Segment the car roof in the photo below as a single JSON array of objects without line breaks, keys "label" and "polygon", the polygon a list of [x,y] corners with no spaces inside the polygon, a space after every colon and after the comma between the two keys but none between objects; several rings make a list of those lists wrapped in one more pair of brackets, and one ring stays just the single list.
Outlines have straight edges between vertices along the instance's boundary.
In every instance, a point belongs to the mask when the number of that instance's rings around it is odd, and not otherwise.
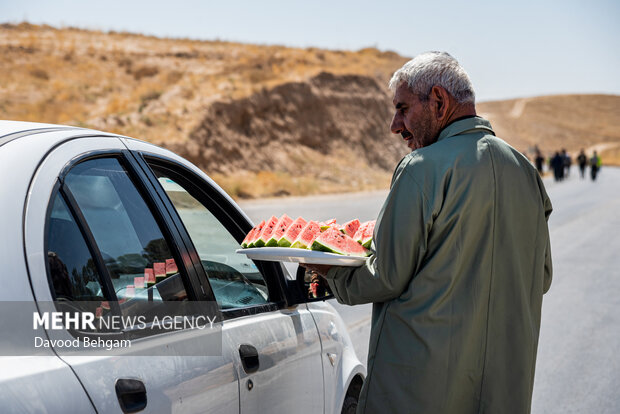
[{"label": "car roof", "polygon": [[5,136],[10,135],[17,133],[21,133],[30,131],[34,131],[44,129],[80,129],[79,127],[64,125],[59,125],[44,123],[30,122],[18,121],[4,120],[0,120],[0,139],[4,138]]},{"label": "car roof", "polygon": [[84,131],[95,132],[95,131],[74,126],[58,125],[43,123],[16,121],[0,120],[0,146],[1,146],[15,139],[27,136],[45,132],[64,131],[68,131],[72,130],[77,131]]}]

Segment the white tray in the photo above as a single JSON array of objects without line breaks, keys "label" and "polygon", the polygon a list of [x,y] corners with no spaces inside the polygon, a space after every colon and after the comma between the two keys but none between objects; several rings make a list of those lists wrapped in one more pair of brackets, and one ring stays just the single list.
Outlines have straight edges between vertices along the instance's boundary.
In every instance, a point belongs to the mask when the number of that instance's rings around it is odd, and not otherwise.
[{"label": "white tray", "polygon": [[362,266],[366,261],[368,257],[348,256],[318,251],[292,248],[274,247],[262,247],[260,248],[248,248],[235,250],[238,254],[246,254],[249,259],[272,261],[281,261],[298,263],[319,264],[354,267]]}]

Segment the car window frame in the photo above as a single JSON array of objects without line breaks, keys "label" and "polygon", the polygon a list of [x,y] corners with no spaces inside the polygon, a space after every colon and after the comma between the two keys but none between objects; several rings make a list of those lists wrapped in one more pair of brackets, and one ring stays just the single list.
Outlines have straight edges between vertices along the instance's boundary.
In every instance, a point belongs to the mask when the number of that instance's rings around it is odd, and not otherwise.
[{"label": "car window frame", "polygon": [[[165,207],[161,205],[156,193],[129,150],[99,150],[86,153],[72,159],[65,165],[59,173],[49,198],[46,210],[44,238],[44,248],[47,252],[49,248],[48,232],[53,204],[58,194],[64,199],[72,217],[79,229],[90,252],[102,282],[102,289],[109,299],[112,312],[116,315],[121,315],[118,299],[112,285],[111,277],[95,240],[77,202],[65,182],[66,175],[76,166],[94,159],[109,158],[114,158],[124,167],[131,181],[149,209],[177,262],[184,284],[189,300],[215,302],[215,296],[206,294],[203,286],[195,270],[194,262],[187,260],[189,254],[183,241],[173,225]],[[56,293],[53,288],[48,260],[45,264],[47,279],[52,298],[56,300]]]},{"label": "car window frame", "polygon": [[[184,233],[183,237],[188,239],[193,251],[192,256],[196,261],[196,267],[203,269],[199,256],[187,231],[176,209],[162,187],[150,165],[155,165],[160,168],[170,171],[173,176],[180,178],[178,184],[187,190],[186,185],[196,191],[188,193],[209,210],[240,244],[247,233],[254,227],[239,211],[238,207],[233,204],[208,182],[186,166],[175,160],[159,154],[133,150],[132,152],[138,162],[146,171],[151,180],[151,185],[156,186],[159,194],[174,220],[179,223],[178,230]],[[279,310],[287,307],[287,299],[284,282],[285,278],[280,262],[254,261],[267,285],[270,293],[270,300],[267,304],[250,305],[238,308],[221,310],[224,320]],[[205,279],[209,282],[205,271]]]}]

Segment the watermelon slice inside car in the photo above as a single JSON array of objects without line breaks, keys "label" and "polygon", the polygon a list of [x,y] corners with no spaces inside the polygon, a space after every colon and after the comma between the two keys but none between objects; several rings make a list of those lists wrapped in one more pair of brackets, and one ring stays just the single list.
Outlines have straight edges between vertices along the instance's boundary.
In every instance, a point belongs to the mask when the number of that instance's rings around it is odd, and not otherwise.
[{"label": "watermelon slice inside car", "polygon": [[154,263],[153,264],[153,268],[156,280],[156,283],[158,283],[166,278],[166,266],[165,262],[156,262]]},{"label": "watermelon slice inside car", "polygon": [[154,271],[152,268],[145,268],[144,271],[144,276],[147,287],[153,286],[154,285],[156,281]]},{"label": "watermelon slice inside car", "polygon": [[166,267],[166,276],[169,276],[178,273],[178,269],[176,264],[173,258],[169,258],[171,259],[166,259],[166,263],[165,261]]},{"label": "watermelon slice inside car", "polygon": [[298,217],[287,229],[283,235],[278,242],[278,247],[289,247],[292,245],[307,223],[302,217]]},{"label": "watermelon slice inside car", "polygon": [[313,242],[311,246],[312,250],[322,251],[344,255],[353,256],[360,256],[364,257],[369,255],[370,251],[362,246],[352,238],[338,230],[334,228],[329,228],[318,236]]}]

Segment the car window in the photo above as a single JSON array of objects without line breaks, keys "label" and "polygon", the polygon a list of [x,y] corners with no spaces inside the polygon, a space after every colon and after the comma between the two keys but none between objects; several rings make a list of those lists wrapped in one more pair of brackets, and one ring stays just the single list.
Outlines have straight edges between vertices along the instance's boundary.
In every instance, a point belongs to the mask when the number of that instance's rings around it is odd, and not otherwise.
[{"label": "car window", "polygon": [[128,172],[117,158],[97,158],[80,163],[71,169],[64,179],[64,184],[70,192],[90,231],[109,274],[116,296],[120,303],[124,314],[135,314],[141,308],[133,306],[138,302],[169,301],[183,301],[188,299],[184,276],[180,273],[168,241],[164,236],[158,223],[140,192],[131,179]]},{"label": "car window", "polygon": [[[65,201],[58,192],[53,201],[47,228],[47,253],[50,284],[56,300],[83,301],[91,301],[95,304],[99,301],[110,300],[103,293],[100,276],[86,242]],[[96,309],[87,309],[94,312]]]},{"label": "car window", "polygon": [[221,309],[231,309],[269,303],[269,293],[268,286],[255,263],[244,255],[237,254],[236,250],[240,248],[239,243],[214,214],[183,186],[172,178],[167,170],[151,166],[164,190],[172,202],[193,242],[209,280],[215,297]]}]

